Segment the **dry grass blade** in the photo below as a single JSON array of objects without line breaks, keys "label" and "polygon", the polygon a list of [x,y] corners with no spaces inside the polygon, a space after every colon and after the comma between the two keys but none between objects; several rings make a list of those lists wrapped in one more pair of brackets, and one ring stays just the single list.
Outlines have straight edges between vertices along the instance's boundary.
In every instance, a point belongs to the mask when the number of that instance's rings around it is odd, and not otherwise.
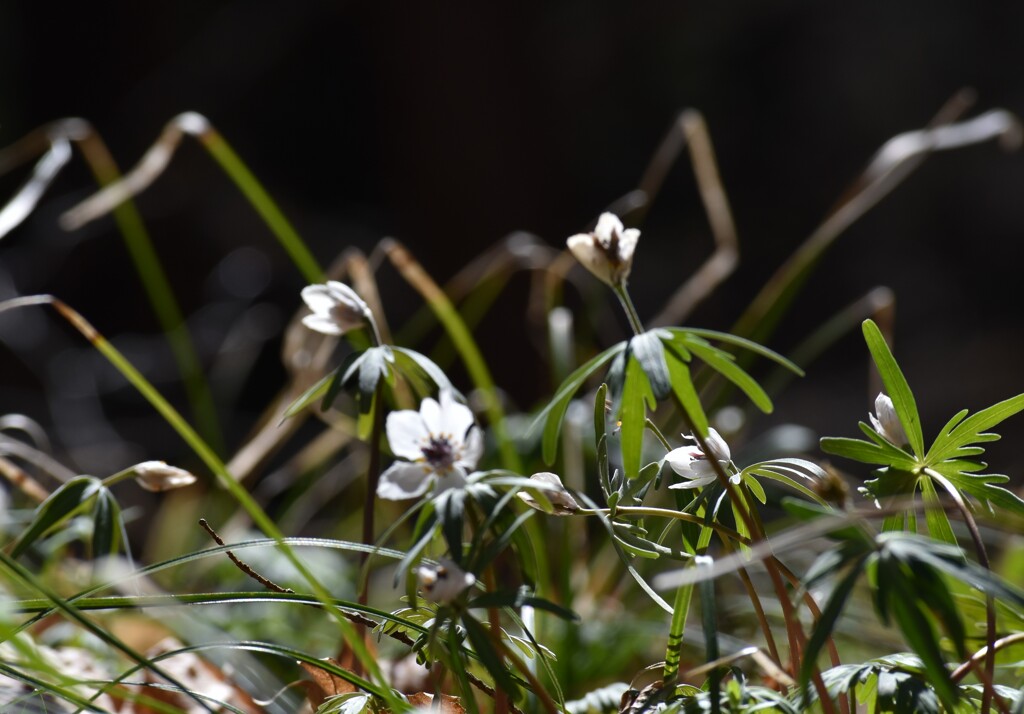
[{"label": "dry grass blade", "polygon": [[47,188],[72,157],[71,145],[66,139],[58,138],[52,142],[50,147],[37,162],[30,177],[0,212],[0,240],[25,220],[32,212]]},{"label": "dry grass blade", "polygon": [[684,110],[662,144],[641,180],[640,189],[649,201],[641,211],[646,211],[662,183],[669,167],[681,150],[688,147],[699,193],[707,215],[715,243],[715,251],[688,280],[675,291],[661,311],[650,322],[653,327],[680,323],[734,271],[739,259],[739,247],[736,229],[726,193],[723,188],[707,126],[701,114],[694,110]]},{"label": "dry grass blade", "polygon": [[110,212],[116,207],[149,187],[163,173],[185,134],[200,137],[212,130],[207,118],[195,112],[186,112],[175,117],[166,125],[160,136],[135,167],[118,181],[111,183],[92,196],[63,214],[60,220],[61,226],[67,230],[74,230]]}]

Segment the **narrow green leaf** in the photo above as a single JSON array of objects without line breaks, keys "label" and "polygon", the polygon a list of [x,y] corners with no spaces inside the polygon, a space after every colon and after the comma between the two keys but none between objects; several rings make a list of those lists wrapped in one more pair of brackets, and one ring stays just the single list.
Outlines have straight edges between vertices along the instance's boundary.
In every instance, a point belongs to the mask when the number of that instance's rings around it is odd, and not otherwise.
[{"label": "narrow green leaf", "polygon": [[659,400],[665,399],[671,391],[673,386],[666,360],[665,351],[657,331],[651,331],[633,337],[630,341],[629,346],[630,353],[640,364],[650,384],[655,397]]},{"label": "narrow green leaf", "polygon": [[[799,680],[800,691],[806,692],[810,678],[815,668],[817,658],[832,633],[861,573],[864,559],[860,557],[853,565],[850,570],[834,587],[828,602],[815,623],[813,631],[804,651]],[[842,559],[837,556],[839,552],[836,548],[826,565],[820,566],[816,572],[820,574],[814,579],[822,578],[825,573],[837,570],[842,564]]]},{"label": "narrow green leaf", "polygon": [[892,596],[887,598],[893,617],[911,648],[922,659],[928,680],[948,711],[954,711],[957,697],[957,691],[951,680],[943,658],[935,631],[916,598],[906,596],[913,591],[913,587],[903,576],[898,566],[893,563],[881,570],[879,578],[891,579],[893,585]]},{"label": "narrow green leaf", "polygon": [[955,436],[963,434],[975,434],[983,432],[1019,412],[1024,410],[1024,394],[1020,394],[989,407],[969,417],[955,428],[951,434]]},{"label": "narrow green leaf", "polygon": [[621,454],[624,473],[627,479],[635,478],[639,475],[642,453],[643,439],[646,414],[645,397],[650,390],[648,379],[641,365],[635,360],[630,359],[627,365],[619,415]]},{"label": "narrow green leaf", "polygon": [[877,325],[871,320],[864,320],[863,331],[867,344],[880,375],[906,433],[914,454],[920,457],[924,455],[924,444],[920,420],[913,394]]},{"label": "narrow green leaf", "polygon": [[687,363],[690,357],[688,350],[678,350],[679,345],[672,343],[668,348],[667,363],[673,391],[692,428],[702,436],[706,438],[708,434],[708,421],[693,383],[691,373]]},{"label": "narrow green leaf", "polygon": [[545,422],[543,437],[543,457],[546,463],[553,464],[557,449],[557,442],[566,410],[572,398],[591,374],[621,352],[626,349],[627,342],[620,342],[589,360],[574,371],[562,384],[549,403],[539,414],[531,427],[531,432],[541,421]]},{"label": "narrow green leaf", "polygon": [[325,394],[332,380],[336,377],[336,373],[330,373],[319,380],[308,389],[298,398],[287,407],[282,418],[282,422],[300,412]]},{"label": "narrow green leaf", "polygon": [[825,437],[820,440],[820,447],[823,452],[870,464],[885,465],[889,464],[887,451],[877,445],[861,440],[842,437]]},{"label": "narrow green leaf", "polygon": [[120,548],[122,528],[120,507],[115,498],[108,488],[103,487],[97,493],[93,511],[94,529],[92,539],[92,552],[93,558],[116,555]]},{"label": "narrow green leaf", "polygon": [[719,373],[746,394],[749,399],[764,413],[771,413],[773,409],[771,400],[761,387],[748,373],[735,363],[731,355],[708,345],[699,343],[691,340],[686,343],[691,351],[711,368]]},{"label": "narrow green leaf", "polygon": [[41,536],[51,528],[69,515],[100,488],[100,481],[94,477],[78,476],[66,482],[54,492],[37,508],[31,523],[18,539],[11,551],[11,558],[17,558]]},{"label": "narrow green leaf", "polygon": [[500,655],[496,652],[488,634],[481,623],[466,613],[461,620],[474,649],[484,666],[495,682],[496,688],[508,695],[514,700],[519,697],[519,689]]},{"label": "narrow green leaf", "polygon": [[775,362],[798,376],[804,376],[804,371],[797,365],[785,357],[753,341],[728,333],[705,329],[689,328],[668,328],[668,332],[681,332],[693,334],[731,344],[745,349]]},{"label": "narrow green leaf", "polygon": [[400,369],[409,367],[402,358],[405,358],[430,378],[439,390],[447,389],[453,392],[457,397],[461,397],[441,368],[426,356],[412,349],[401,347],[392,347],[393,352]]}]

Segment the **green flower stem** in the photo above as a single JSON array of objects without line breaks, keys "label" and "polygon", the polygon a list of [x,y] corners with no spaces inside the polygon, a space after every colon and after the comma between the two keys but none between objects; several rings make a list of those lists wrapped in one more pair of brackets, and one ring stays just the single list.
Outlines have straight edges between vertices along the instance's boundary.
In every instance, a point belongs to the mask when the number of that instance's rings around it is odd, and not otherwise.
[{"label": "green flower stem", "polygon": [[[362,543],[367,546],[374,544],[374,515],[376,504],[376,492],[379,480],[380,472],[381,453],[380,444],[383,432],[383,380],[378,380],[372,404],[373,414],[373,421],[368,443],[369,451],[369,459],[363,520]],[[365,605],[368,601],[369,578],[363,578],[361,582],[358,597],[358,603]],[[364,552],[361,556],[361,567],[366,563],[369,557],[369,552]]]},{"label": "green flower stem", "polygon": [[613,290],[618,298],[627,316],[634,334],[638,335],[644,333],[644,328],[626,287],[625,281],[617,285],[613,286]]}]

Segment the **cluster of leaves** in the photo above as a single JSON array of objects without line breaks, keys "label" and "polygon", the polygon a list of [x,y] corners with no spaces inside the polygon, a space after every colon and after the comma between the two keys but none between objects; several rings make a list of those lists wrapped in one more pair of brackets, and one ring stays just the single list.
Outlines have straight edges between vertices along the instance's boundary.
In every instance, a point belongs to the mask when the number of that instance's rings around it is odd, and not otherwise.
[{"label": "cluster of leaves", "polygon": [[[505,467],[476,470],[470,434],[445,431],[471,411],[438,361],[410,348],[382,342],[369,308],[350,287],[341,294],[359,310],[324,334],[345,335],[350,348],[336,368],[317,373],[282,415],[296,421],[314,412],[354,421],[352,451],[367,470],[365,504],[345,498],[345,518],[332,518],[331,533],[349,533],[348,516],[362,517],[362,539],[285,537],[269,513],[278,507],[272,496],[259,503],[157,391],[79,315],[68,319],[130,380],[192,447],[234,501],[267,538],[196,550],[138,569],[120,581],[85,587],[63,572],[56,588],[21,562],[94,560],[128,551],[122,511],[111,489],[121,478],[72,477],[42,501],[0,557],[16,596],[2,613],[13,652],[2,652],[0,675],[87,711],[142,669],[161,679],[136,685],[122,700],[136,712],[254,710],[212,694],[164,666],[170,657],[216,649],[244,658],[218,670],[246,672],[252,681],[286,681],[298,661],[308,677],[307,702],[319,714],[400,713],[428,707],[455,714],[466,711],[645,712],[870,711],[921,712],[1024,709],[1024,696],[995,665],[997,650],[1024,639],[1024,593],[991,571],[976,518],[980,512],[1024,517],[1024,502],[979,460],[996,424],[1024,409],[1024,394],[948,421],[927,450],[913,394],[876,324],[863,322],[866,343],[884,384],[900,429],[859,424],[866,439],[824,438],[822,451],[876,467],[862,489],[868,508],[851,508],[827,498],[829,471],[791,450],[744,465],[713,427],[708,408],[734,388],[764,414],[773,410],[770,394],[751,374],[752,357],[762,357],[798,376],[803,372],[794,362],[743,336],[690,327],[643,329],[626,286],[640,231],[605,213],[593,232],[570,237],[567,247],[619,298],[635,333],[572,370],[533,420],[541,435],[510,434],[494,385],[463,317],[420,269],[406,270],[458,352],[487,409],[489,435]],[[85,612],[199,604],[296,606],[318,626],[329,621],[346,649],[344,663],[287,645],[256,638],[176,647],[160,654],[138,652]],[[614,597],[629,630],[648,620],[664,659],[646,669],[659,676],[644,688],[615,683],[584,692],[569,673],[626,640],[584,642],[578,633],[601,614],[596,602]],[[118,672],[97,676],[89,689],[29,656],[26,633],[58,613],[122,658]],[[259,588],[206,592],[190,581],[174,595],[104,595],[105,590],[160,573],[191,571],[200,560],[225,556]],[[277,209],[219,136],[192,116],[175,126],[193,128],[271,224],[312,283],[323,278]],[[883,627],[895,630],[911,651],[855,663],[835,646],[857,594],[865,594]],[[375,491],[388,449],[417,479],[414,501],[377,532]],[[333,592],[296,548],[346,554],[361,567],[353,592]],[[421,665],[421,688],[400,692],[369,632]],[[727,631],[729,574],[736,572],[759,631],[739,639]],[[566,419],[574,402],[589,409],[588,385],[593,393],[593,446],[569,452]],[[267,548],[291,568],[284,588],[243,561],[234,551]],[[790,570],[790,550],[823,535],[830,543],[801,575]],[[397,447],[391,429],[400,435],[419,419],[428,433],[414,446]],[[581,477],[572,491],[552,472],[530,473],[541,463]],[[984,600],[986,622],[976,630],[963,603]],[[643,594],[636,598],[610,582],[627,572]],[[790,530],[775,530],[779,505],[797,521]],[[791,298],[784,290],[765,315],[770,324]],[[262,706],[271,712],[300,706],[285,695]],[[671,427],[693,443],[675,448],[663,432]],[[973,541],[975,559],[958,542],[960,522]],[[794,291],[806,273],[796,272],[784,283]],[[89,547],[79,554],[70,544],[79,534]],[[386,560],[392,578],[371,577]],[[405,592],[400,605],[381,581]],[[801,602],[813,619],[806,632]],[[578,566],[591,556],[595,574]],[[321,498],[313,487],[299,497]],[[764,570],[766,588],[754,583]]]}]

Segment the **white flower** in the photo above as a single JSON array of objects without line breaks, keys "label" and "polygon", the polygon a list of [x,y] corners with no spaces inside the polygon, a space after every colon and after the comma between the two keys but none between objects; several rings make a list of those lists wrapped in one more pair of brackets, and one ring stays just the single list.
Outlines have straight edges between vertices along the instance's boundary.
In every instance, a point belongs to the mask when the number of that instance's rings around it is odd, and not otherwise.
[{"label": "white flower", "polygon": [[135,465],[133,469],[137,475],[136,480],[139,485],[146,490],[153,492],[160,492],[188,486],[196,482],[196,477],[190,472],[167,464],[163,461],[148,461]]},{"label": "white flower", "polygon": [[474,468],[482,453],[482,438],[469,408],[455,401],[451,391],[446,389],[441,392],[440,403],[430,398],[424,399],[418,412],[410,410],[391,412],[386,420],[386,433],[393,453],[402,460],[396,462],[381,475],[377,491],[378,497],[390,500],[400,500],[418,497],[424,493],[435,480],[437,492],[465,485],[467,473]]},{"label": "white flower", "polygon": [[[690,480],[671,485],[670,489],[702,488],[717,482],[716,470],[703,451],[698,446],[685,446],[670,451],[664,459],[677,474]],[[731,452],[727,443],[714,428],[709,428],[709,432],[705,440],[711,454],[725,471],[731,459]],[[739,482],[734,475],[731,480]],[[683,437],[691,439],[694,437]]]},{"label": "white flower", "polygon": [[904,429],[900,421],[891,398],[880,392],[875,401],[875,414],[869,414],[869,420],[876,431],[894,445],[903,446],[909,442]]},{"label": "white flower", "polygon": [[[563,485],[558,475],[550,472],[541,472],[531,476],[530,480],[535,481],[544,486],[543,492],[554,508],[553,515],[568,515],[579,510],[579,505]],[[545,510],[540,502],[528,491],[522,490],[516,495],[528,505],[539,510]]]},{"label": "white flower", "polygon": [[567,241],[567,246],[579,262],[605,283],[613,287],[623,285],[629,275],[634,253],[640,233],[638,229],[625,229],[620,219],[613,213],[602,213],[593,233],[572,235]]},{"label": "white flower", "polygon": [[330,335],[338,336],[365,323],[370,311],[368,305],[348,286],[338,281],[329,281],[325,284],[309,285],[302,290],[302,298],[313,313],[303,318],[303,324],[315,331]]},{"label": "white flower", "polygon": [[421,565],[415,570],[420,587],[426,597],[435,602],[445,604],[450,603],[464,591],[476,582],[475,576],[464,571],[452,561],[442,558],[437,565]]}]

